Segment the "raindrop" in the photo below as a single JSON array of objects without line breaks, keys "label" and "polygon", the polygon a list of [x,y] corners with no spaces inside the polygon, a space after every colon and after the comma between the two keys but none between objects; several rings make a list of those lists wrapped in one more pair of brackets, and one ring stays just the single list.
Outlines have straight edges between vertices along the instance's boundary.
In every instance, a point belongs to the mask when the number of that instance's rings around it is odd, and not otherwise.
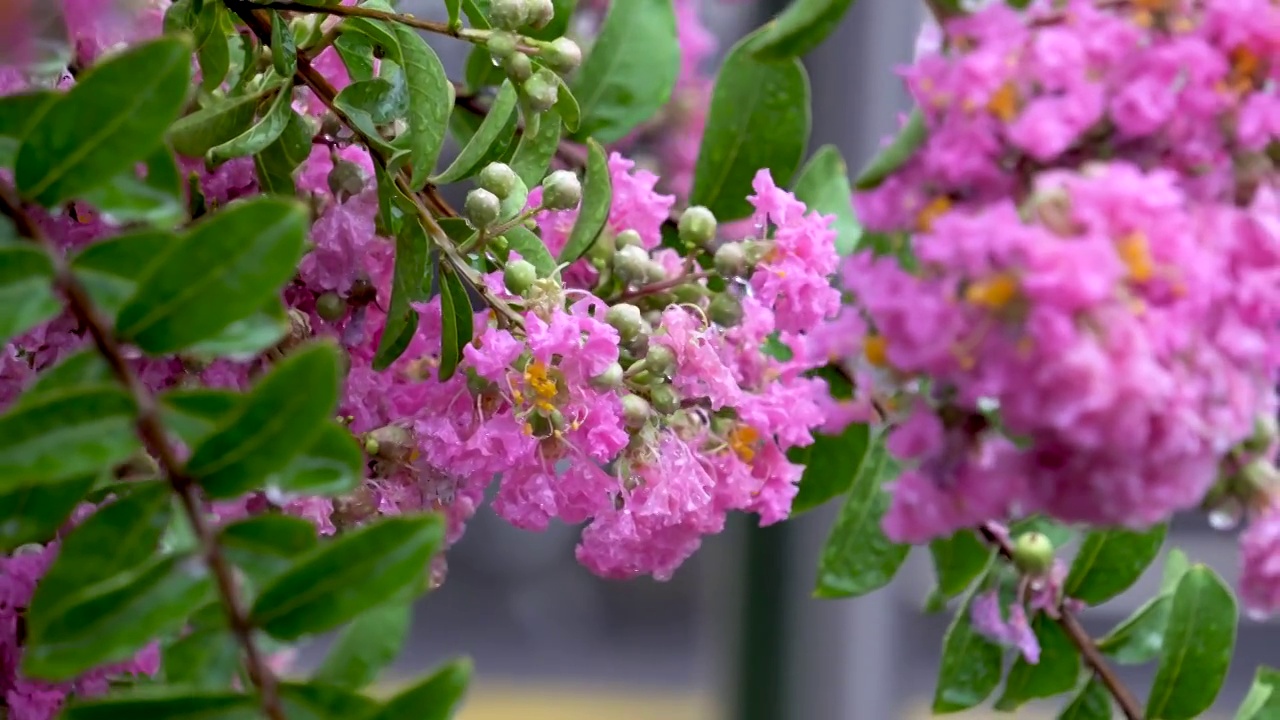
[{"label": "raindrop", "polygon": [[1244,508],[1240,501],[1235,498],[1228,497],[1222,501],[1208,512],[1208,522],[1213,529],[1221,531],[1229,531],[1238,527],[1244,515]]}]

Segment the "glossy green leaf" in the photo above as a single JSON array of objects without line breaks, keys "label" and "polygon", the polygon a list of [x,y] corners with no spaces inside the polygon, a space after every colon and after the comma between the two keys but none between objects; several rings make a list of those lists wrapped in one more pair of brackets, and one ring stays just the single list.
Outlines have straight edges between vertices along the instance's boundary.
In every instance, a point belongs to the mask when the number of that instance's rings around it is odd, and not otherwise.
[{"label": "glossy green leaf", "polygon": [[96,384],[52,390],[18,402],[0,417],[0,492],[7,492],[26,485],[50,482],[93,473],[122,462],[141,447],[134,430],[135,404],[124,390],[113,384]]},{"label": "glossy green leaf", "polygon": [[46,90],[34,90],[0,97],[0,167],[12,168],[16,160],[17,153],[22,140],[28,132],[43,116],[58,98],[60,94]]},{"label": "glossy green leaf", "polygon": [[217,335],[231,324],[257,313],[293,274],[305,241],[308,216],[301,203],[265,197],[233,203],[197,223],[139,278],[137,291],[119,312],[116,323],[117,332],[151,354],[172,353]]},{"label": "glossy green leaf", "polygon": [[582,120],[582,109],[575,95],[563,79],[559,77],[559,88],[557,100],[554,106],[555,111],[562,121],[563,127],[571,133],[575,133],[579,131]]},{"label": "glossy green leaf", "polygon": [[230,140],[210,148],[206,154],[207,161],[212,164],[220,164],[234,158],[250,156],[263,151],[278,139],[289,124],[292,112],[292,86],[288,85],[278,91],[264,115],[256,124]]},{"label": "glossy green leaf", "polygon": [[559,145],[562,127],[560,116],[556,113],[545,113],[541,119],[536,133],[524,133],[520,139],[513,157],[509,164],[515,172],[528,187],[534,187],[541,183],[546,174],[551,161]]},{"label": "glossy green leaf", "polygon": [[376,148],[389,155],[394,154],[395,148],[381,136],[377,125],[385,124],[405,115],[409,110],[407,88],[402,75],[396,78],[402,80],[400,85],[381,78],[353,83],[342,90],[335,99],[335,105],[344,112],[354,127]]},{"label": "glossy green leaf", "polygon": [[41,623],[31,625],[23,656],[23,672],[32,677],[58,681],[71,679],[92,667],[128,659],[156,636],[179,630],[184,624],[191,611],[213,597],[213,584],[204,564],[198,556],[171,555],[160,557],[143,567],[98,585],[86,588],[44,614]]},{"label": "glossy green leaf", "polygon": [[817,434],[812,444],[787,453],[791,461],[805,466],[798,492],[792,503],[792,515],[797,514],[824,504],[831,499],[848,491],[867,457],[870,443],[870,430],[868,425],[861,423],[853,423],[837,436]]},{"label": "glossy green leaf", "polygon": [[793,0],[777,18],[767,25],[752,50],[761,58],[774,60],[799,57],[811,51],[823,42],[836,28],[848,9],[852,6],[854,0]]},{"label": "glossy green leaf", "polygon": [[121,720],[125,718],[145,718],[149,720],[261,720],[262,716],[259,701],[253,696],[229,692],[199,691],[189,687],[171,686],[148,686],[114,693],[103,698],[75,701],[60,715],[60,720]]},{"label": "glossy green leaf", "polygon": [[161,228],[171,228],[179,224],[185,216],[185,208],[181,198],[149,185],[131,170],[109,180],[105,183],[83,193],[82,199],[104,215],[119,223],[143,222]]},{"label": "glossy green leaf", "polygon": [[1235,720],[1274,720],[1280,717],[1280,671],[1264,666],[1258,668],[1249,691],[1236,713]]},{"label": "glossy green leaf", "polygon": [[287,23],[279,13],[273,11],[271,15],[272,21],[271,46],[273,65],[276,71],[280,76],[288,78],[293,76],[297,69],[297,51],[293,34]]},{"label": "glossy green leaf", "polygon": [[264,589],[254,604],[251,615],[254,623],[278,639],[289,640],[330,630],[379,605],[400,590],[422,582],[426,567],[444,537],[444,522],[437,516],[387,518],[340,537],[299,559],[296,564]]},{"label": "glossy green leaf", "polygon": [[511,250],[519,253],[522,258],[532,264],[537,271],[538,277],[548,277],[556,271],[557,264],[555,259],[538,236],[523,226],[515,226],[503,234]]},{"label": "glossy green leaf", "polygon": [[149,230],[114,236],[89,245],[72,258],[72,269],[84,285],[97,307],[108,317],[114,319],[119,310],[136,290],[138,277],[143,274],[153,262],[179,241],[172,233],[158,230]]},{"label": "glossy green leaf", "polygon": [[185,686],[203,691],[231,688],[240,664],[240,649],[233,635],[225,627],[211,627],[194,631],[168,645],[163,651],[163,677],[167,683]]},{"label": "glossy green leaf", "polygon": [[374,76],[374,44],[366,35],[353,32],[343,32],[334,41],[334,47],[342,60],[352,80],[357,82],[371,80]]},{"label": "glossy green leaf", "polygon": [[412,605],[404,602],[390,602],[374,608],[360,615],[344,628],[329,650],[324,660],[313,676],[315,680],[343,687],[360,688],[376,680],[379,672],[396,657],[404,646],[412,617]]},{"label": "glossy green leaf", "polygon": [[255,156],[255,167],[260,186],[264,192],[282,195],[294,195],[296,191],[293,173],[310,155],[312,149],[313,129],[309,121],[295,111],[291,110],[285,129],[275,141]]},{"label": "glossy green leaf", "polygon": [[822,552],[815,595],[822,598],[851,597],[862,595],[887,585],[906,559],[911,546],[891,542],[881,530],[881,519],[889,507],[890,497],[882,484],[893,475],[895,466],[882,445],[875,441],[858,469],[846,498]]},{"label": "glossy green leaf", "polygon": [[1114,597],[1131,586],[1158,555],[1167,533],[1167,525],[1162,524],[1144,532],[1138,532],[1120,529],[1107,529],[1090,532],[1086,537],[1071,566],[1063,591],[1065,595],[1095,605]]},{"label": "glossy green leaf", "polygon": [[396,237],[396,250],[392,284],[392,296],[387,310],[386,321],[373,362],[373,369],[381,371],[390,366],[407,348],[418,328],[420,317],[410,303],[426,300],[423,288],[428,269],[428,237],[420,219],[415,213],[402,223]]},{"label": "glossy green leaf", "polygon": [[57,100],[28,132],[16,158],[15,182],[22,195],[51,208],[129,169],[160,146],[166,129],[178,116],[190,87],[190,45],[180,37],[167,37],[136,46],[88,69],[68,92]]},{"label": "glossy green leaf", "polygon": [[222,421],[241,405],[242,396],[236,392],[206,388],[179,388],[166,391],[159,396],[159,402],[162,420],[168,429],[176,434],[186,445],[194,447],[216,429]]},{"label": "glossy green leaf", "polygon": [[252,126],[257,107],[261,99],[261,94],[252,94],[216,101],[179,119],[168,128],[167,139],[176,152],[186,157],[201,158],[212,148],[229,141],[246,131]]},{"label": "glossy green leaf", "polygon": [[452,27],[461,27],[460,20],[461,16],[462,0],[444,0],[449,24]]},{"label": "glossy green leaf", "polygon": [[588,251],[607,222],[612,202],[612,186],[607,153],[601,145],[593,140],[589,140],[586,172],[583,184],[583,195],[577,219],[569,236],[557,259],[559,263],[571,263]]},{"label": "glossy green leaf", "polygon": [[759,169],[769,169],[775,184],[786,187],[803,160],[811,125],[808,76],[798,60],[762,61],[751,55],[751,44],[756,36],[749,36],[731,49],[720,69],[713,92],[703,141],[696,164],[690,204],[708,207],[722,223],[749,216],[753,208],[746,199],[752,192],[752,182]]},{"label": "glossy green leaf", "polygon": [[0,248],[0,342],[6,341],[57,315],[62,310],[62,303],[53,288],[53,266],[47,254],[37,247],[17,244],[2,244]]},{"label": "glossy green leaf", "polygon": [[931,542],[929,547],[937,580],[937,591],[944,597],[949,598],[961,594],[979,576],[989,564],[994,550],[979,538],[974,531],[966,529],[957,532],[950,537],[937,539]]},{"label": "glossy green leaf", "polygon": [[1013,711],[1029,700],[1052,697],[1072,690],[1076,685],[1081,666],[1080,655],[1073,642],[1061,625],[1047,617],[1044,613],[1038,613],[1030,624],[1039,642],[1041,651],[1038,663],[1032,664],[1019,654],[1010,670],[1006,679],[1004,692],[994,705],[995,709],[1002,711]]},{"label": "glossy green leaf", "polygon": [[460,659],[446,664],[424,680],[390,699],[379,712],[371,716],[368,720],[448,720],[454,716],[457,706],[467,689],[473,669],[470,659]]},{"label": "glossy green leaf", "polygon": [[287,682],[280,685],[280,693],[285,712],[289,720],[346,720],[350,718],[366,718],[378,709],[377,701],[346,688],[318,683],[305,683]]},{"label": "glossy green leaf", "polygon": [[1102,682],[1094,678],[1088,681],[1064,710],[1058,716],[1058,720],[1113,720],[1111,696]]},{"label": "glossy green leaf", "polygon": [[327,343],[317,342],[294,352],[276,365],[273,370],[255,385],[243,402],[220,427],[193,450],[187,469],[211,498],[230,498],[259,487],[274,474],[282,470],[319,437],[336,406],[339,381],[337,349]]},{"label": "glossy green leaf", "polygon": [[348,492],[356,488],[365,475],[365,457],[348,428],[330,420],[321,430],[309,447],[290,462],[279,474],[268,481],[268,487],[289,494],[316,496],[336,495]]},{"label": "glossy green leaf", "polygon": [[577,130],[580,138],[591,137],[606,144],[621,140],[640,124],[654,116],[667,102],[671,96],[680,69],[680,52],[677,40],[675,12],[671,0],[632,0],[611,4],[593,45],[577,74],[573,88],[581,110],[581,123]]},{"label": "glossy green leaf", "polygon": [[315,549],[318,543],[315,526],[308,521],[297,517],[279,514],[266,514],[233,523],[220,530],[219,541],[229,560],[246,573],[259,588],[274,579],[291,567],[296,558]]},{"label": "glossy green leaf", "polygon": [[506,76],[502,68],[493,64],[492,55],[484,45],[475,45],[468,56],[464,72],[464,79],[468,89],[472,92],[476,92],[486,87],[501,85]]},{"label": "glossy green leaf", "polygon": [[1237,606],[1230,588],[1209,568],[1195,564],[1180,580],[1174,593],[1159,663],[1146,708],[1148,720],[1186,720],[1197,717],[1211,706],[1219,692],[1229,669],[1237,631]]},{"label": "glossy green leaf", "polygon": [[911,157],[925,142],[927,132],[922,111],[917,108],[910,114],[906,123],[892,141],[877,153],[859,173],[854,183],[854,187],[859,190],[869,190],[879,186],[887,178],[906,163]]},{"label": "glossy green leaf", "polygon": [[973,628],[970,620],[972,594],[958,610],[944,637],[940,667],[932,708],[933,714],[947,714],[969,709],[983,702],[998,687],[1002,673],[1003,649],[984,637]]},{"label": "glossy green leaf", "polygon": [[470,300],[465,287],[455,271],[446,271],[442,268],[440,279],[442,286],[441,296],[442,310],[442,344],[440,362],[437,372],[438,381],[443,382],[452,377],[461,358],[462,348],[471,341],[473,330],[473,312]]},{"label": "glossy green leaf", "polygon": [[808,210],[834,216],[833,228],[837,231],[836,248],[841,255],[847,255],[853,252],[862,236],[863,230],[854,213],[852,202],[852,190],[849,182],[847,167],[837,148],[828,144],[819,149],[801,170],[795,182],[794,191],[797,198],[806,204]]},{"label": "glossy green leaf", "polygon": [[94,485],[96,478],[92,474],[57,482],[18,488],[0,495],[0,552],[10,552],[21,545],[34,542],[43,543],[53,539],[54,534]]},{"label": "glossy green leaf", "polygon": [[441,173],[431,178],[433,184],[447,184],[469,177],[503,154],[514,133],[517,117],[516,109],[518,94],[513,84],[506,80],[501,87],[478,130],[468,141],[452,164]]},{"label": "glossy green leaf", "polygon": [[40,397],[51,391],[59,391],[89,385],[98,385],[110,382],[114,376],[96,348],[91,347],[72,354],[51,367],[42,370],[35,380],[20,397],[18,403],[24,403]]},{"label": "glossy green leaf", "polygon": [[230,69],[231,57],[228,41],[228,31],[224,24],[226,10],[220,2],[202,2],[194,30],[197,47],[197,58],[201,72],[201,86],[205,91],[212,92],[221,86]]},{"label": "glossy green leaf", "polygon": [[183,354],[196,359],[213,360],[219,358],[248,361],[280,343],[290,331],[290,320],[279,297],[271,297],[258,312],[246,318],[233,322],[213,337],[193,344]]},{"label": "glossy green leaf", "polygon": [[78,592],[128,572],[148,561],[154,554],[171,517],[170,492],[166,482],[149,481],[132,485],[126,494],[102,507],[68,534],[55,561],[37,586],[31,600],[28,624],[33,630],[58,613],[60,607],[71,601]]},{"label": "glossy green leaf", "polygon": [[409,97],[410,166],[412,171],[410,185],[415,190],[421,189],[433,171],[442,148],[450,114],[454,104],[454,89],[439,58],[431,47],[413,29],[397,24],[394,29],[402,50]]},{"label": "glossy green leaf", "polygon": [[[403,58],[400,41],[391,23],[367,18],[350,17],[343,21],[344,34],[348,30],[364,35],[376,46],[381,48],[384,58],[388,59],[397,64],[402,64]],[[385,4],[381,7],[374,3],[365,2],[363,6],[384,10],[394,10],[390,6]]]}]

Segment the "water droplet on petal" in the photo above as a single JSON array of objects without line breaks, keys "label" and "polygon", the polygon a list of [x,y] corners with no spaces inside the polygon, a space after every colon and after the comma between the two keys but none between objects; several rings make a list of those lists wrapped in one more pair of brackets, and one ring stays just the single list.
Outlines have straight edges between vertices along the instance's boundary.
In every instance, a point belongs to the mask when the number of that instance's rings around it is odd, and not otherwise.
[{"label": "water droplet on petal", "polygon": [[1244,509],[1240,501],[1234,498],[1227,498],[1208,512],[1208,523],[1213,529],[1221,531],[1230,531],[1238,527],[1244,515]]}]

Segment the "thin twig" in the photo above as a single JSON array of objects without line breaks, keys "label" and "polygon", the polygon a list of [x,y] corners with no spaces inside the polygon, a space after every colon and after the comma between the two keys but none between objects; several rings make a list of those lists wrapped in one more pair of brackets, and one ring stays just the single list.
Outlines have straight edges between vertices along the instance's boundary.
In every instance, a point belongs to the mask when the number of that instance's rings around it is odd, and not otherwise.
[{"label": "thin twig", "polygon": [[202,510],[196,482],[186,471],[169,441],[152,395],[142,383],[130,365],[121,346],[112,334],[111,325],[100,313],[63,256],[44,236],[7,187],[0,183],[0,212],[12,220],[19,235],[41,245],[54,267],[54,283],[64,297],[68,308],[83,328],[88,330],[98,351],[107,363],[113,374],[131,395],[137,409],[136,432],[179,498],[207,565],[215,580],[228,623],[245,658],[245,667],[251,681],[260,694],[262,709],[271,720],[287,720],[277,692],[277,680],[266,663],[253,638],[253,629],[239,600],[236,580],[231,566],[226,559]]},{"label": "thin twig", "polygon": [[320,6],[280,0],[267,2],[251,2],[252,7],[260,9],[315,14],[322,14],[343,17],[357,17],[398,23],[417,29],[461,39],[471,39],[480,37],[475,31],[460,27],[452,27],[447,23],[420,19],[412,15],[389,12],[361,6],[331,5]]},{"label": "thin twig", "polygon": [[619,301],[627,301],[651,295],[673,289],[682,285],[711,277],[713,273],[706,271],[695,272],[683,274],[676,277],[639,287],[633,290],[623,293],[618,297]]},{"label": "thin twig", "polygon": [[[1107,689],[1128,720],[1142,720],[1143,714],[1142,707],[1105,659],[1092,638],[1072,612],[1064,605],[1058,608],[1058,617],[1052,619],[1059,624],[1069,637],[1095,675]],[[978,529],[983,538],[996,549],[1005,560],[1013,561],[1013,548],[1003,534],[987,523]]]}]

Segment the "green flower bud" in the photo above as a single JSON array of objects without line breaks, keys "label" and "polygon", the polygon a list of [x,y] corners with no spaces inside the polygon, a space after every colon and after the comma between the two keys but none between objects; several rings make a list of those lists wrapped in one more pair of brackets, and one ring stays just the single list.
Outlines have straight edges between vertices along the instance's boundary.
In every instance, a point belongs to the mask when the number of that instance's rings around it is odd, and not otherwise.
[{"label": "green flower bud", "polygon": [[508,30],[515,30],[525,25],[529,19],[529,5],[527,0],[491,0],[490,7],[490,18],[496,27]]},{"label": "green flower bud", "polygon": [[508,290],[517,295],[525,295],[537,279],[536,268],[526,260],[518,259],[507,263],[503,275],[505,284]]},{"label": "green flower bud", "polygon": [[482,188],[478,188],[470,191],[467,196],[464,205],[464,211],[467,218],[475,227],[481,229],[489,227],[499,219],[501,208],[501,201],[491,192]]},{"label": "green flower bud", "polygon": [[634,305],[626,303],[620,303],[609,308],[605,315],[605,322],[616,329],[625,343],[638,338],[642,334],[644,322],[639,308]]},{"label": "green flower bud", "polygon": [[651,344],[646,354],[644,362],[647,370],[657,375],[667,376],[674,367],[677,359],[675,353],[665,345]]},{"label": "green flower bud", "polygon": [[516,188],[519,179],[510,166],[504,163],[495,162],[488,165],[479,173],[477,180],[478,186],[492,193],[501,200],[506,199]]},{"label": "green flower bud", "polygon": [[508,76],[516,83],[522,83],[531,78],[534,72],[532,62],[528,56],[521,52],[514,52],[506,57],[503,61],[503,67]]},{"label": "green flower bud", "polygon": [[362,169],[358,166],[348,161],[339,159],[334,164],[332,169],[327,178],[329,189],[339,203],[362,192],[367,182]]},{"label": "green flower bud", "polygon": [[704,206],[693,206],[685,209],[678,222],[678,234],[681,241],[691,247],[700,247],[710,242],[715,238],[717,229],[717,221],[713,213]]},{"label": "green flower bud", "polygon": [[740,300],[736,297],[727,293],[720,293],[713,298],[707,309],[708,318],[713,322],[723,327],[733,327],[739,324],[743,317],[743,310]]},{"label": "green flower bud", "polygon": [[367,456],[372,457],[378,456],[380,449],[380,444],[374,437],[366,437],[364,444],[364,451]]},{"label": "green flower bud", "polygon": [[1035,576],[1040,576],[1049,571],[1054,561],[1054,548],[1052,543],[1046,535],[1036,532],[1027,532],[1019,536],[1014,543],[1013,552],[1013,560],[1016,567],[1026,575]]},{"label": "green flower bud", "polygon": [[528,6],[528,23],[535,28],[540,29],[546,26],[554,19],[555,13],[555,9],[552,0],[527,0]]},{"label": "green flower bud", "polygon": [[583,60],[580,46],[570,38],[561,37],[554,40],[543,49],[541,56],[550,67],[560,73],[570,73],[577,69]]},{"label": "green flower bud", "polygon": [[1272,462],[1265,458],[1259,458],[1246,465],[1242,472],[1242,477],[1251,489],[1267,491],[1275,487],[1280,480],[1280,473]]},{"label": "green flower bud", "polygon": [[601,374],[590,379],[590,384],[595,388],[599,390],[608,390],[615,389],[621,386],[624,378],[624,371],[620,363],[614,362]]},{"label": "green flower bud", "polygon": [[507,58],[517,51],[518,43],[517,36],[512,33],[499,30],[492,33],[486,42],[486,47],[493,57],[499,60],[503,60]]},{"label": "green flower bud", "polygon": [[626,394],[621,400],[623,416],[627,426],[633,429],[638,429],[644,426],[650,418],[652,410],[648,401],[634,394]]},{"label": "green flower bud", "polygon": [[618,233],[615,240],[617,247],[621,248],[627,246],[632,246],[643,247],[643,240],[638,232],[632,229],[627,229]]},{"label": "green flower bud", "polygon": [[650,270],[648,266],[653,264],[648,254],[643,248],[636,246],[627,246],[620,249],[613,257],[612,268],[614,275],[627,284],[635,285],[645,282]]},{"label": "green flower bud", "polygon": [[348,304],[346,300],[336,293],[332,292],[327,292],[320,295],[316,301],[316,310],[318,315],[323,319],[330,322],[337,322],[346,316],[348,308]]},{"label": "green flower bud", "polygon": [[406,428],[395,425],[388,425],[376,429],[366,434],[365,439],[366,451],[372,445],[374,452],[368,453],[387,460],[400,461],[408,460],[413,451],[413,434]]},{"label": "green flower bud", "polygon": [[535,112],[545,112],[553,108],[558,99],[559,81],[551,71],[544,68],[537,71],[523,83],[522,88],[530,108]]},{"label": "green flower bud", "polygon": [[650,260],[644,265],[643,272],[643,283],[650,284],[661,282],[667,279],[667,271],[662,265],[654,261]]},{"label": "green flower bud", "polygon": [[681,406],[681,399],[677,392],[668,384],[662,383],[652,387],[649,392],[650,401],[654,409],[662,415],[670,415],[678,411]]},{"label": "green flower bud", "polygon": [[671,290],[675,302],[683,303],[698,304],[709,295],[709,291],[704,286],[692,283],[680,284]]},{"label": "green flower bud", "polygon": [[740,277],[746,273],[748,267],[746,253],[740,243],[726,243],[716,250],[714,257],[714,266],[717,273],[724,278],[735,278]]},{"label": "green flower bud", "polygon": [[552,210],[567,210],[576,208],[581,201],[582,191],[581,184],[576,174],[567,170],[557,170],[549,175],[542,182],[543,191],[542,202],[544,208]]}]

